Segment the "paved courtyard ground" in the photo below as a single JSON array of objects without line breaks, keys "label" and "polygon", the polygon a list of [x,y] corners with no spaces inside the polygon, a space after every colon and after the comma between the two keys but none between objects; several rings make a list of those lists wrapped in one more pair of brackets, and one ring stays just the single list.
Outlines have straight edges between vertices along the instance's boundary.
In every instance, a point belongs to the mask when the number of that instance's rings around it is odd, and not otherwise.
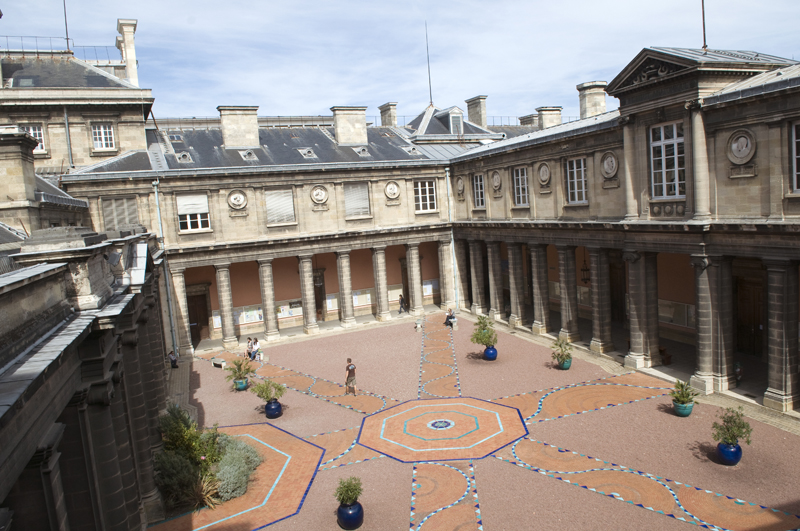
[{"label": "paved courtyard ground", "polygon": [[[426,315],[422,332],[415,332],[413,320],[367,326],[359,330],[263,346],[269,360],[258,364],[257,376],[287,384],[283,417],[266,423],[262,403],[253,393],[232,391],[223,371],[212,366],[211,357],[234,360],[238,353],[221,351],[197,357],[192,362],[189,403],[197,408],[198,423],[208,426],[218,423],[226,433],[247,438],[265,458],[244,496],[213,509],[185,515],[156,526],[159,531],[200,529],[249,530],[267,526],[276,530],[337,530],[333,493],[340,477],[359,476],[363,481],[364,530],[444,530],[609,529],[622,530],[703,528],[760,531],[800,529],[800,436],[752,419],[753,435],[740,464],[730,468],[717,463],[710,427],[721,408],[698,402],[688,419],[673,415],[668,382],[638,372],[607,371],[600,360],[574,359],[569,371],[561,371],[551,362],[549,349],[520,336],[498,331],[498,360],[483,361],[480,347],[468,342],[473,324],[462,319],[457,332],[443,326],[443,313]],[[358,397],[344,395],[345,361],[349,356],[357,366]]]}]

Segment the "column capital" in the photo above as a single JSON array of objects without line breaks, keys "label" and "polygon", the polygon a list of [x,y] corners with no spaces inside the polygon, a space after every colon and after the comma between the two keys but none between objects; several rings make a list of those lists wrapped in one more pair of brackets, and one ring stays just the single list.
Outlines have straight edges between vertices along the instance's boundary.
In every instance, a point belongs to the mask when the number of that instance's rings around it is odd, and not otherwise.
[{"label": "column capital", "polygon": [[170,266],[169,268],[170,274],[174,276],[177,275],[183,275],[184,271],[185,271],[185,267],[176,267]]},{"label": "column capital", "polygon": [[105,380],[91,385],[90,385],[87,398],[87,402],[89,405],[110,406],[114,393],[114,386],[110,380]]},{"label": "column capital", "polygon": [[374,252],[379,252],[377,253],[384,252],[387,246],[385,245],[378,245],[376,246],[372,246],[371,249]]},{"label": "column capital", "polygon": [[405,244],[406,248],[418,248],[420,244],[420,242],[412,242]]},{"label": "column capital", "polygon": [[793,260],[786,258],[772,258],[768,259],[762,259],[762,262],[768,270],[784,270],[790,267],[795,266],[797,262]]},{"label": "column capital", "polygon": [[627,114],[629,115],[620,116],[618,119],[618,123],[621,125],[632,125],[635,121],[635,115],[633,114]]},{"label": "column capital", "polygon": [[346,250],[340,250],[334,251],[334,254],[338,257],[342,256],[340,257],[349,256],[351,252],[350,248]]},{"label": "column capital", "polygon": [[272,258],[261,258],[257,259],[257,261],[259,264],[260,265],[271,265],[274,259]]},{"label": "column capital", "polygon": [[577,248],[577,246],[573,244],[555,244],[555,247],[559,250],[564,250],[566,251],[571,249],[573,250]]},{"label": "column capital", "polygon": [[301,254],[297,255],[297,259],[302,262],[303,261],[310,261],[312,260],[314,255],[313,254]]},{"label": "column capital", "polygon": [[637,262],[641,258],[642,254],[637,251],[628,250],[624,250],[622,254],[623,260],[628,262],[632,264]]},{"label": "column capital", "polygon": [[548,244],[548,243],[534,241],[525,242],[529,249],[533,249],[539,247],[546,248]]},{"label": "column capital", "polygon": [[231,264],[230,262],[224,262],[222,263],[215,263],[214,266],[217,271],[223,270],[227,270],[230,268]]},{"label": "column capital", "polygon": [[699,272],[703,272],[712,264],[709,256],[703,255],[690,255],[690,265],[694,268]]}]

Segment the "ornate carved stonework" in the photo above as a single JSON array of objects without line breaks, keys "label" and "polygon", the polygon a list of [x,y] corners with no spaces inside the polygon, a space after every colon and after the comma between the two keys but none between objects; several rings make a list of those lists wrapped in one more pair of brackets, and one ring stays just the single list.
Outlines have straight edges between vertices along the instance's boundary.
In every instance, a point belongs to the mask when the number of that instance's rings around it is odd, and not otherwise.
[{"label": "ornate carved stonework", "polygon": [[461,202],[465,201],[465,188],[464,177],[460,176],[456,178],[456,194],[457,200]]},{"label": "ornate carved stonework", "polygon": [[661,201],[657,202],[650,203],[650,209],[651,217],[683,217],[686,211],[685,201],[675,202],[664,202]]},{"label": "ornate carved stonework", "polygon": [[233,190],[228,194],[227,201],[230,208],[236,210],[240,210],[245,208],[247,204],[247,196],[244,191],[240,190]]},{"label": "ornate carved stonework", "polygon": [[502,177],[498,171],[493,171],[490,176],[490,180],[492,187],[494,197],[498,198],[502,196]]},{"label": "ornate carved stonework", "polygon": [[328,191],[326,187],[321,185],[317,185],[312,188],[310,195],[313,203],[312,208],[313,211],[323,211],[328,210],[327,202],[329,195]]},{"label": "ornate carved stonework", "polygon": [[600,165],[601,172],[603,176],[606,180],[613,178],[617,174],[618,166],[618,160],[614,152],[608,151],[602,156]]},{"label": "ornate carved stonework", "polygon": [[726,153],[730,161],[735,164],[740,165],[746,164],[754,157],[756,150],[756,140],[754,135],[747,129],[740,129],[733,132],[729,137],[727,147]]},{"label": "ornate carved stonework", "polygon": [[647,60],[638,68],[634,72],[628,79],[624,86],[630,86],[637,85],[661,78],[682,70],[686,69],[687,67],[666,62],[654,59]]}]

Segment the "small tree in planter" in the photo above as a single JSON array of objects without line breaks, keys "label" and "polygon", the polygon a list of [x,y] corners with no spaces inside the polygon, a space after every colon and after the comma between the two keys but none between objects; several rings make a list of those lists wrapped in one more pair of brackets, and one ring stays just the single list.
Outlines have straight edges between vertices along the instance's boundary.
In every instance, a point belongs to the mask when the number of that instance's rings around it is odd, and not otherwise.
[{"label": "small tree in planter", "polygon": [[480,315],[477,322],[475,324],[475,328],[470,339],[474,344],[478,344],[486,347],[484,351],[484,359],[491,361],[496,359],[497,355],[497,350],[493,347],[497,342],[497,335],[494,329],[494,323],[485,315]]},{"label": "small tree in planter", "polygon": [[250,391],[266,402],[265,407],[265,413],[268,418],[273,419],[282,416],[282,406],[278,401],[286,392],[286,386],[270,380],[265,380],[250,388]]},{"label": "small tree in planter", "polygon": [[229,381],[233,380],[233,388],[238,391],[247,389],[248,383],[248,377],[254,373],[253,367],[249,360],[242,360],[238,359],[233,361],[232,365],[225,368],[229,373],[225,380]]},{"label": "small tree in planter", "polygon": [[689,382],[677,380],[675,383],[675,388],[669,393],[673,400],[674,409],[677,416],[682,417],[688,417],[692,411],[695,397],[699,395],[698,392],[691,388]]},{"label": "small tree in planter", "polygon": [[738,409],[730,408],[726,408],[722,414],[718,416],[721,421],[712,423],[713,439],[719,443],[717,447],[717,454],[721,462],[726,465],[731,466],[735,465],[741,460],[742,454],[741,446],[737,443],[740,439],[749,445],[751,441],[750,437],[752,429],[749,423],[744,418],[743,409],[740,405]]},{"label": "small tree in planter", "polygon": [[340,479],[339,484],[335,492],[335,496],[340,505],[337,510],[337,521],[340,527],[347,530],[353,530],[358,528],[362,525],[364,516],[363,509],[358,500],[363,491],[361,480],[357,477],[352,476],[346,479]]},{"label": "small tree in planter", "polygon": [[572,344],[564,338],[559,338],[550,346],[553,350],[552,354],[552,358],[558,365],[560,369],[567,370],[570,368],[572,359]]}]

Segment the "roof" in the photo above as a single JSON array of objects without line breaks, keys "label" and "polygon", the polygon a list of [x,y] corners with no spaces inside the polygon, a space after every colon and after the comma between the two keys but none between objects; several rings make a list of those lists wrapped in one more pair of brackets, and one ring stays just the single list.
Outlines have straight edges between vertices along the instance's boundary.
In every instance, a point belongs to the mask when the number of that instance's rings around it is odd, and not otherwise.
[{"label": "roof", "polygon": [[69,55],[48,55],[43,58],[5,56],[0,62],[2,67],[3,87],[10,89],[51,88],[139,88],[133,85]]},{"label": "roof", "polygon": [[723,89],[703,99],[703,107],[749,97],[758,96],[791,88],[800,87],[800,63],[795,65],[766,72],[757,75],[729,85]]},{"label": "roof", "polygon": [[20,231],[4,223],[0,222],[0,244],[16,243],[21,242],[26,238],[26,235]]},{"label": "roof", "polygon": [[505,134],[507,138],[511,138],[534,132],[539,130],[538,125],[503,125],[497,126],[491,125],[493,126],[487,126],[487,129],[494,133]]},{"label": "roof", "polygon": [[463,155],[452,158],[451,162],[456,163],[505,151],[511,149],[518,149],[559,139],[616,127],[620,115],[618,109],[591,117],[558,125],[523,135],[489,144],[473,149]]},{"label": "roof", "polygon": [[744,63],[749,64],[753,63],[776,64],[781,64],[788,65],[797,63],[796,61],[752,51],[699,49],[667,47],[650,47],[649,49],[658,51],[676,57],[684,58],[697,63]]}]

